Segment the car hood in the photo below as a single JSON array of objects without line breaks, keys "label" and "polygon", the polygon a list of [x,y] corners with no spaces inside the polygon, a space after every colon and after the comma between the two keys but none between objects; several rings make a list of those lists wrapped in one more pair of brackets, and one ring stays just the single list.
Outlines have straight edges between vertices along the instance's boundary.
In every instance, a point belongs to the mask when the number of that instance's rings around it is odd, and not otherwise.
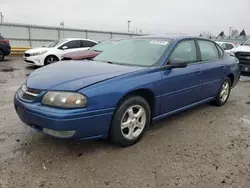
[{"label": "car hood", "polygon": [[40,52],[46,50],[48,50],[48,48],[43,47],[39,47],[37,48],[30,49],[24,52],[27,53],[33,53]]},{"label": "car hood", "polygon": [[78,60],[88,58],[93,58],[100,54],[100,52],[88,50],[86,52],[86,50],[84,51],[80,51],[68,53],[63,55],[63,57],[70,58],[73,60]]},{"label": "car hood", "polygon": [[27,87],[35,89],[44,90],[56,90],[75,91],[93,84],[115,77],[125,74],[141,70],[146,68],[144,67],[124,66],[102,62],[86,60],[81,61],[63,61],[59,62],[40,68],[32,73],[31,73],[26,82]]},{"label": "car hood", "polygon": [[244,46],[240,46],[235,48],[230,51],[234,52],[250,52],[250,46],[244,45],[246,46],[242,45]]}]

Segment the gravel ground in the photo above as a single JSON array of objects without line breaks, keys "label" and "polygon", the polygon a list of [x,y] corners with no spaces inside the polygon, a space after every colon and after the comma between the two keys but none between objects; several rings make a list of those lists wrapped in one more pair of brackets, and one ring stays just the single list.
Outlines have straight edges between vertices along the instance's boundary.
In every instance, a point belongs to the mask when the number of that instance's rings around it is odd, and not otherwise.
[{"label": "gravel ground", "polygon": [[250,78],[242,77],[240,82],[232,92],[227,104],[222,107],[216,107],[206,104],[155,123],[138,144],[127,148],[118,148],[106,141],[101,140],[87,141],[71,141],[52,138],[37,132],[26,126],[20,121],[13,108],[13,96],[15,91],[25,80],[29,73],[36,69],[25,65],[21,58],[10,58],[0,64],[0,188],[24,187],[31,188],[41,187],[62,188],[105,188],[147,188],[159,188],[178,187],[187,188],[192,187],[217,188],[250,188],[250,82]]}]

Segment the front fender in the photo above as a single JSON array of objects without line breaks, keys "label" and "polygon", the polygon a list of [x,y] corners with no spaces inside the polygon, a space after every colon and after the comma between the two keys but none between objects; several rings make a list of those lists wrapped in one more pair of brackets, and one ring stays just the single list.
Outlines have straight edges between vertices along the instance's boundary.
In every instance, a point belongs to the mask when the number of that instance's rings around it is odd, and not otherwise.
[{"label": "front fender", "polygon": [[159,69],[157,70],[143,71],[142,73],[138,73],[117,77],[113,79],[98,83],[83,89],[79,90],[78,92],[82,93],[88,97],[88,110],[96,110],[110,108],[115,108],[118,103],[122,97],[131,92],[140,89],[147,89],[153,92],[153,93],[157,99],[161,94],[161,74]]}]

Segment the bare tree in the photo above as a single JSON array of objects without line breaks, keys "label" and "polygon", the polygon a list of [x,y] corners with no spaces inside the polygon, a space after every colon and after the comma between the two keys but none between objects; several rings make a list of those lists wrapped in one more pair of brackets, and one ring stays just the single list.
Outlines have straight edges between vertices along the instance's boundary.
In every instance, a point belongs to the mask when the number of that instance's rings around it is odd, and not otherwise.
[{"label": "bare tree", "polygon": [[224,31],[221,31],[218,36],[220,37],[224,37]]}]

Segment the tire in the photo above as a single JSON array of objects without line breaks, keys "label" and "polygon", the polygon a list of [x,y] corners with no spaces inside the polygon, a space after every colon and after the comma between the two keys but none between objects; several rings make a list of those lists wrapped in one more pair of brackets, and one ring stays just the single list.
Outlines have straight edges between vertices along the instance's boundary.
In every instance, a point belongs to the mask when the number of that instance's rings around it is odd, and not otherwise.
[{"label": "tire", "polygon": [[50,55],[46,57],[44,61],[44,65],[48,65],[52,63],[54,63],[60,60],[55,56],[53,55]]},{"label": "tire", "polygon": [[4,53],[1,49],[0,51],[0,61],[3,61],[4,59]]},{"label": "tire", "polygon": [[[147,127],[149,126],[151,118],[151,113],[149,105],[145,99],[139,96],[129,96],[123,100],[117,108],[114,114],[109,135],[110,140],[115,144],[120,146],[123,147],[130,146],[138,142],[142,137]],[[138,112],[140,111],[141,113]]]},{"label": "tire", "polygon": [[212,100],[212,104],[216,105],[217,106],[223,106],[227,101],[229,97],[231,89],[231,82],[230,78],[227,77],[223,82],[216,96],[216,98],[213,102]]}]

